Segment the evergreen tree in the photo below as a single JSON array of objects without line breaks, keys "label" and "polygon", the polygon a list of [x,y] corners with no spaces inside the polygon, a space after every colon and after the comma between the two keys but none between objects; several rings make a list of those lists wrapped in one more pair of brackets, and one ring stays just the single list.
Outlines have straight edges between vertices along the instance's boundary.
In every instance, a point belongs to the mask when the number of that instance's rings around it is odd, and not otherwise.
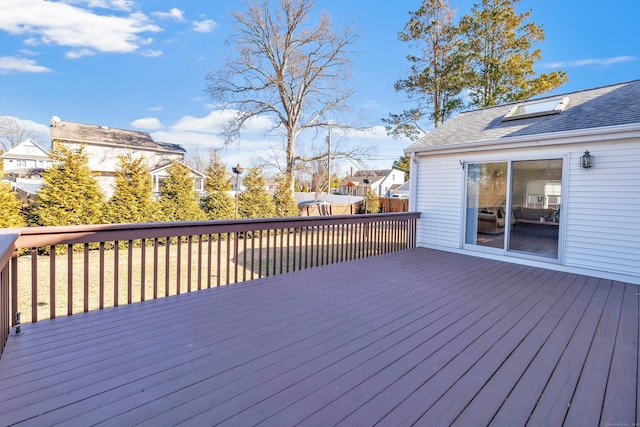
[{"label": "evergreen tree", "polygon": [[238,216],[241,218],[270,218],[275,216],[275,206],[273,198],[266,189],[266,181],[261,170],[257,167],[252,167],[247,170],[247,175],[244,180],[245,189],[238,197]]},{"label": "evergreen tree", "polygon": [[518,14],[515,9],[520,0],[482,0],[480,4],[474,5],[470,14],[461,19],[460,28],[464,38],[462,49],[471,69],[467,78],[467,86],[470,90],[471,105],[480,108],[527,99],[554,89],[567,81],[566,73],[560,70],[535,77],[534,62],[541,59],[540,49],[532,50],[533,45],[544,40],[545,36],[542,27],[532,22],[524,24],[530,17],[531,11]]},{"label": "evergreen tree", "polygon": [[163,215],[163,219],[167,221],[188,221],[203,220],[207,217],[198,204],[199,198],[194,188],[194,184],[190,169],[176,160],[168,170],[168,176],[163,182],[160,192],[159,204]]},{"label": "evergreen tree", "polygon": [[416,12],[410,12],[411,17],[399,35],[399,40],[410,43],[418,52],[407,55],[407,60],[412,64],[407,78],[396,82],[395,89],[406,93],[409,98],[416,100],[418,106],[400,114],[390,114],[389,119],[383,119],[390,134],[395,137],[406,136],[415,140],[426,132],[420,125],[420,120],[426,116],[436,128],[443,123],[456,111],[463,107],[461,93],[464,88],[465,62],[458,48],[460,37],[458,29],[453,20],[456,11],[451,10],[447,0],[424,0],[422,5]]},{"label": "evergreen tree", "polygon": [[364,198],[360,206],[360,213],[379,213],[380,209],[380,202],[379,198],[376,193],[369,188],[364,194]]},{"label": "evergreen tree", "polygon": [[291,184],[289,179],[284,175],[278,178],[274,192],[275,214],[276,217],[290,217],[299,215],[299,210],[293,193],[291,190]]},{"label": "evergreen tree", "polygon": [[104,195],[98,183],[88,165],[88,159],[82,148],[76,151],[58,143],[51,152],[53,163],[51,167],[43,172],[43,184],[39,191],[36,195],[32,212],[37,225],[48,226],[96,224],[101,222],[104,205]]},{"label": "evergreen tree", "polygon": [[130,155],[124,155],[120,157],[116,172],[114,191],[113,195],[106,205],[104,218],[106,223],[135,223],[161,221],[162,215],[159,206],[154,200],[151,184],[151,176],[148,168],[143,158],[134,158]]},{"label": "evergreen tree", "polygon": [[393,168],[400,170],[404,172],[404,177],[405,181],[408,181],[410,177],[410,157],[405,155],[401,157],[397,160],[395,160],[393,164]]},{"label": "evergreen tree", "polygon": [[206,178],[205,185],[205,196],[201,199],[200,204],[209,219],[218,220],[233,219],[235,214],[235,199],[229,195],[228,191],[232,190],[232,185],[225,166],[222,162],[217,152],[215,152],[212,157],[205,171]]},{"label": "evergreen tree", "polygon": [[0,228],[19,227],[24,227],[25,223],[21,213],[22,203],[14,192],[11,191],[9,183],[1,182],[0,180]]}]

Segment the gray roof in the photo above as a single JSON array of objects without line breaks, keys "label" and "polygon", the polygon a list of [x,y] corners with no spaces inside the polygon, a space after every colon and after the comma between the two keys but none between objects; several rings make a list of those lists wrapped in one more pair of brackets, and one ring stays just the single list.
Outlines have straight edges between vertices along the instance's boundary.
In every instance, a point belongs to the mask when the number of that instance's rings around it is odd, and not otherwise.
[{"label": "gray roof", "polygon": [[369,179],[370,183],[374,183],[383,179],[387,177],[391,173],[393,169],[385,169],[381,170],[360,170],[355,172],[354,175],[342,181],[339,185],[344,186],[348,184],[349,182],[353,182],[358,184],[362,183],[362,179]]},{"label": "gray roof", "polygon": [[534,99],[539,100],[569,97],[568,107],[558,114],[507,121],[502,121],[503,117],[515,106],[524,102],[518,102],[460,113],[407,148],[406,152],[420,151],[421,148],[479,141],[499,140],[503,138],[538,135],[564,131],[570,131],[636,123],[640,123],[640,80],[636,80],[609,86]]},{"label": "gray roof", "polygon": [[154,141],[150,134],[143,132],[114,128],[103,126],[84,124],[58,120],[52,120],[50,124],[50,138],[55,139],[69,141],[91,143],[104,143],[166,150],[184,153],[186,151],[181,145]]}]

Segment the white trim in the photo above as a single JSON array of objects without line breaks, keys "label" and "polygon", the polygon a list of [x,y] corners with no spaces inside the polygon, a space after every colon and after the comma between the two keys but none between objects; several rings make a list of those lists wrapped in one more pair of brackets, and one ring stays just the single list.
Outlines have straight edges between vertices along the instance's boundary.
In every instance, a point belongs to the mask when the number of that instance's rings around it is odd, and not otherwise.
[{"label": "white trim", "polygon": [[546,260],[537,260],[533,259],[501,255],[479,251],[470,251],[466,249],[461,249],[443,246],[434,245],[430,245],[425,242],[418,241],[418,246],[442,251],[455,253],[506,262],[516,264],[529,266],[551,270],[600,278],[640,285],[640,277],[598,270],[590,269],[583,267],[574,267],[556,263],[551,263]]}]

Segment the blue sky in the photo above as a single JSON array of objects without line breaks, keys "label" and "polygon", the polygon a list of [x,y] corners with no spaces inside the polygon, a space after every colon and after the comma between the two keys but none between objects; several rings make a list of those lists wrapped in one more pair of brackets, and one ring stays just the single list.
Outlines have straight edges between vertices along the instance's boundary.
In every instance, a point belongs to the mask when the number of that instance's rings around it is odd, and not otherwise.
[{"label": "blue sky", "polygon": [[[205,75],[221,66],[226,58],[233,55],[232,47],[225,42],[234,31],[229,11],[245,8],[240,1],[220,0],[201,1],[153,0],[0,0],[0,116],[12,116],[46,134],[50,118],[55,115],[63,120],[150,132],[155,140],[182,144],[190,152],[206,153],[210,147],[223,148],[219,133],[224,116],[205,93]],[[640,78],[640,27],[636,22],[640,12],[640,2],[633,0],[614,0],[587,5],[583,0],[521,0],[518,11],[533,9],[532,20],[544,26],[546,40],[540,44],[543,59],[535,65],[538,72],[547,72],[560,68],[568,72],[569,82],[553,93],[562,93],[601,86]],[[365,1],[317,0],[316,10],[329,11],[337,27],[353,21],[362,32],[354,59],[353,83],[357,91],[352,103],[369,125],[364,132],[336,137],[339,144],[365,144],[375,149],[366,167],[387,169],[409,143],[386,136],[380,119],[390,112],[399,112],[413,105],[393,89],[394,82],[405,75],[408,65],[405,59],[408,47],[396,38],[408,18],[408,11],[417,9],[422,2],[415,0],[371,0]],[[250,164],[260,154],[279,144],[277,136],[264,136],[257,121],[254,127],[243,134],[239,144],[220,150],[226,164]],[[473,0],[449,0],[460,16],[469,13]],[[310,146],[314,140],[303,138],[299,143]],[[343,163],[341,172],[345,173],[351,165]]]}]

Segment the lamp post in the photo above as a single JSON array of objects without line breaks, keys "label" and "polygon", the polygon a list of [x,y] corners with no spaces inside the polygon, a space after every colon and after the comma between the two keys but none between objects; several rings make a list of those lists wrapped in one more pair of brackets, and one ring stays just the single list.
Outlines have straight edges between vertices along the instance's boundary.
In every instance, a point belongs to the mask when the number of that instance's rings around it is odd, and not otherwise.
[{"label": "lamp post", "polygon": [[364,192],[365,212],[364,212],[366,215],[367,211],[367,187],[370,182],[369,178],[368,177],[362,180],[365,185]]},{"label": "lamp post", "polygon": [[241,167],[239,163],[238,162],[237,166],[232,168],[233,173],[236,174],[235,198],[235,219],[237,219],[238,211],[238,202],[239,180],[239,175],[243,173],[244,169],[244,168]]}]

